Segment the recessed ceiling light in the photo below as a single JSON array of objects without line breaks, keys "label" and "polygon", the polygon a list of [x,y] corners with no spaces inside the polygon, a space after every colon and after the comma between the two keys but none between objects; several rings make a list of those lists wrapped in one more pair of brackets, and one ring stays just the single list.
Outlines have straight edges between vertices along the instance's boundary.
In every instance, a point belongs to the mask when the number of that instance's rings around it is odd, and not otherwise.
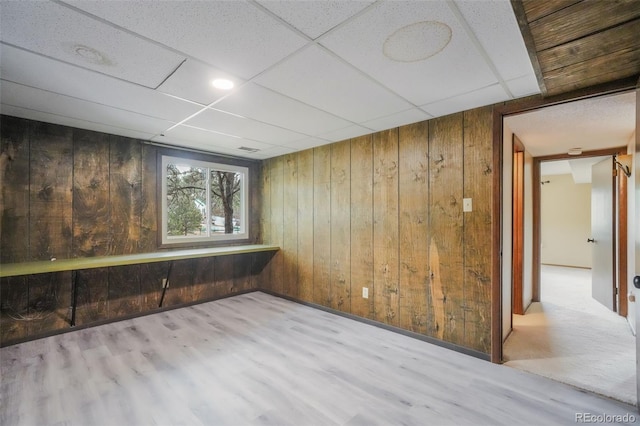
[{"label": "recessed ceiling light", "polygon": [[576,147],[578,148],[572,148],[568,150],[568,155],[577,156],[582,154],[582,148]]},{"label": "recessed ceiling light", "polygon": [[383,52],[389,59],[400,62],[415,62],[424,60],[440,52],[449,44],[452,35],[452,31],[450,27],[442,22],[434,21],[422,21],[402,27],[389,36],[385,41],[383,47]]},{"label": "recessed ceiling light", "polygon": [[230,80],[226,79],[216,79],[212,81],[212,84],[215,88],[223,90],[229,90],[233,88],[234,87],[234,83]]}]

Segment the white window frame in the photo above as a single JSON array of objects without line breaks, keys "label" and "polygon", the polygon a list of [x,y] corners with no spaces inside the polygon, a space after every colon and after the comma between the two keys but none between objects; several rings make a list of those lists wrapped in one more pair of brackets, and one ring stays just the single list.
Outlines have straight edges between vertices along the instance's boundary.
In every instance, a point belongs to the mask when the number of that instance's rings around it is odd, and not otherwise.
[{"label": "white window frame", "polygon": [[[162,155],[161,186],[162,184],[161,199],[161,241],[162,245],[215,242],[241,240],[249,238],[248,192],[249,172],[249,168],[241,166],[203,161],[180,157]],[[208,224],[207,236],[168,236],[168,229],[167,183],[167,166],[170,164],[176,164],[207,169],[207,216],[204,222]],[[229,234],[217,234],[211,232],[211,217],[209,197],[210,197],[210,169],[220,171],[229,172],[233,172],[241,174],[240,206],[240,232]]]}]

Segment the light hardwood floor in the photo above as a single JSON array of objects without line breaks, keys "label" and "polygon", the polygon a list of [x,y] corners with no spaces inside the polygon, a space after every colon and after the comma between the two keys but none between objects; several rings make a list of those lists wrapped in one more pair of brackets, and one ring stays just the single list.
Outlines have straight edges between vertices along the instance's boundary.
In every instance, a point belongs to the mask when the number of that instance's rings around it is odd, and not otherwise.
[{"label": "light hardwood floor", "polygon": [[634,407],[590,394],[557,382],[460,354],[422,341],[261,293],[257,292],[226,299],[55,336],[1,349],[0,424],[5,425],[298,425],[455,425],[575,424],[576,413],[619,415],[631,414],[640,419]]}]

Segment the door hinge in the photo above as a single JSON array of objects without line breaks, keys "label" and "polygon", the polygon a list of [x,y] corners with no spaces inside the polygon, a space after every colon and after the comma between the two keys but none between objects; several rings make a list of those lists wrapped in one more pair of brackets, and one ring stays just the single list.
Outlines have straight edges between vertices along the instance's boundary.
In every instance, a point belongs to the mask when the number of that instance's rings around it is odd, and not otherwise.
[{"label": "door hinge", "polygon": [[613,169],[612,171],[612,175],[613,177],[617,177],[618,175],[618,171],[617,169]]}]

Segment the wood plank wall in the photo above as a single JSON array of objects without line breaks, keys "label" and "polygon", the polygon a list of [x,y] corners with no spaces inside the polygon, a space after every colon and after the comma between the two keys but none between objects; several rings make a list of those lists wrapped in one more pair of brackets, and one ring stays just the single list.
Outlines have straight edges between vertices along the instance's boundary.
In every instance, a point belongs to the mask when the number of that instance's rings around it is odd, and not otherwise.
[{"label": "wood plank wall", "polygon": [[[0,116],[0,263],[5,263],[150,252],[158,250],[158,182],[157,157],[160,152],[178,156],[186,153],[149,146],[133,139],[5,116]],[[80,271],[78,275],[78,305],[76,323],[80,325],[158,310],[162,279],[167,275],[168,263],[157,263]],[[14,341],[69,327],[71,298],[71,272],[4,278],[0,282],[0,344],[5,345]],[[175,262],[164,306],[169,306],[216,298],[257,287],[256,279],[269,255],[255,254]],[[241,165],[249,167],[252,181],[251,204],[251,242],[260,242],[260,197],[270,198],[260,191],[260,163],[240,161]],[[274,216],[281,219],[279,227],[274,221],[274,232],[283,232],[283,204],[277,210],[274,203]],[[287,175],[297,195],[296,174]],[[287,245],[295,239],[287,228]],[[282,187],[284,181],[282,176],[274,182]],[[294,263],[289,275],[298,273]],[[222,161],[214,156],[207,156],[210,161]],[[291,191],[287,191],[286,199],[291,198]],[[297,288],[287,288],[292,294]]]},{"label": "wood plank wall", "polygon": [[[285,247],[280,254],[284,268],[272,262],[270,274],[263,274],[260,285],[282,294],[423,334],[485,353],[490,353],[491,317],[490,313],[492,201],[493,182],[492,157],[493,107],[484,107],[469,111],[376,133],[268,160],[263,163],[262,209],[271,215],[262,230],[265,243],[277,243],[285,236]],[[463,198],[472,198],[473,212],[463,214]],[[297,270],[297,276],[283,286],[284,275],[289,279]],[[362,287],[368,288],[368,299],[362,297]],[[297,183],[297,204],[292,189]],[[291,172],[295,163],[297,174]]]}]

